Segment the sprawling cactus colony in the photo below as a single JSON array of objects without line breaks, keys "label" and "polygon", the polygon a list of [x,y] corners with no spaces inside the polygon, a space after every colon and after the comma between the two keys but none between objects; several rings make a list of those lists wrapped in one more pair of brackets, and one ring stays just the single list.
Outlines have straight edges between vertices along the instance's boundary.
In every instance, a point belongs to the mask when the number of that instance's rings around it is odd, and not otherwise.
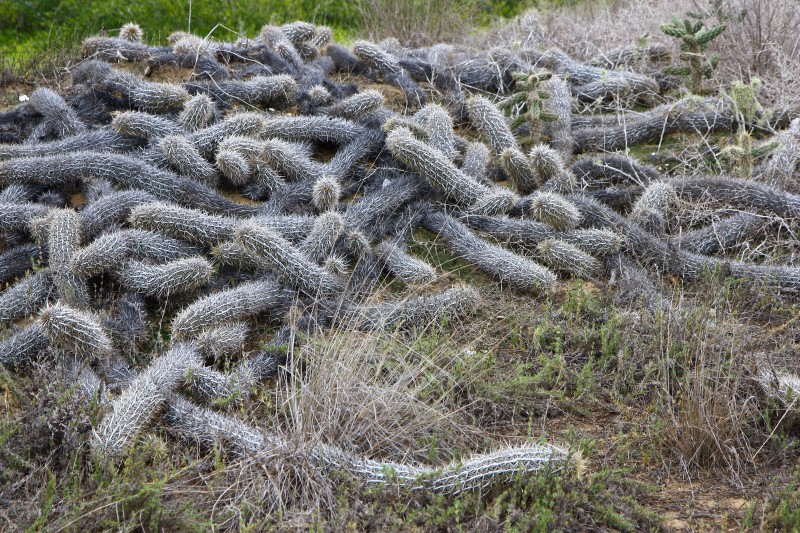
[{"label": "sprawling cactus colony", "polygon": [[[97,37],[84,41],[84,60],[72,69],[72,84],[61,92],[38,88],[26,103],[0,114],[6,144],[0,144],[0,233],[3,237],[0,364],[18,373],[45,357],[78,359],[86,366],[81,390],[109,390],[108,404],[93,430],[92,450],[108,457],[123,455],[136,439],[158,425],[177,440],[217,448],[237,458],[288,448],[278,433],[247,425],[219,407],[220,401],[256,394],[285,361],[287,345],[334,327],[364,331],[416,329],[474,313],[481,295],[417,252],[416,239],[433,240],[446,252],[483,272],[502,289],[535,298],[558,291],[561,280],[580,278],[617,288],[629,275],[656,302],[650,277],[664,274],[689,284],[716,272],[785,298],[800,297],[800,267],[787,255],[742,254],[750,241],[798,227],[800,196],[781,188],[798,169],[797,124],[777,137],[777,148],[760,151],[748,176],[669,175],[616,152],[676,132],[701,135],[743,127],[766,135],[790,122],[791,112],[740,114],[730,98],[678,98],[660,76],[580,63],[558,51],[506,50],[475,51],[442,45],[418,50],[358,40],[351,48],[332,43],[329,29],[299,23],[266,27],[255,39],[221,43],[188,34],[173,34],[168,47],[148,46],[135,24],[123,27],[119,38]],[[508,448],[448,465],[409,465],[356,456],[344,445],[318,445],[307,459],[325,469],[344,469],[367,483],[452,493],[479,488],[518,472],[566,466],[567,452],[549,445]],[[147,78],[167,65],[184,69],[184,83],[164,83]]]}]

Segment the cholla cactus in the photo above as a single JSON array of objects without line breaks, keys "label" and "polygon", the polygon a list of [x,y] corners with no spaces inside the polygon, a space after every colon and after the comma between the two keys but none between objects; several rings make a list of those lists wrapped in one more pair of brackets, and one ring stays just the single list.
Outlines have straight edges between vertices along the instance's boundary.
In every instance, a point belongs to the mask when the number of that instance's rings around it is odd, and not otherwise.
[{"label": "cholla cactus", "polygon": [[544,101],[544,109],[554,120],[544,122],[544,134],[550,138],[550,144],[562,157],[565,161],[569,161],[572,156],[574,144],[574,139],[572,135],[572,96],[568,83],[558,76],[554,77],[544,83],[545,90],[550,94],[550,98]]},{"label": "cholla cactus", "polygon": [[674,240],[677,247],[692,252],[700,254],[711,255],[728,251],[736,244],[747,241],[756,235],[770,222],[770,218],[745,212],[736,214],[699,229],[680,234]]},{"label": "cholla cactus", "polygon": [[314,85],[307,92],[309,102],[313,107],[315,109],[321,107],[330,105],[334,99],[332,94],[322,85]]},{"label": "cholla cactus", "polygon": [[15,332],[10,336],[0,342],[0,366],[14,368],[26,364],[34,359],[49,346],[50,342],[47,336],[45,335],[39,322],[33,322],[33,323]]},{"label": "cholla cactus", "polygon": [[196,147],[183,136],[177,135],[169,135],[162,138],[159,142],[159,148],[170,164],[178,173],[188,178],[210,186],[215,185],[217,177],[215,170],[200,154]]},{"label": "cholla cactus", "polygon": [[323,168],[317,163],[308,158],[305,154],[299,153],[296,147],[291,143],[276,139],[264,140],[261,156],[266,163],[288,179],[296,181],[302,181],[306,179],[315,178],[323,174]]},{"label": "cholla cactus", "polygon": [[145,192],[133,190],[134,191],[125,191],[113,192],[102,197],[79,212],[81,223],[81,231],[84,241],[90,241],[98,234],[110,227],[125,221],[136,206],[153,202],[156,200],[154,196]]},{"label": "cholla cactus", "polygon": [[497,245],[491,244],[477,237],[459,222],[443,213],[427,213],[422,222],[425,227],[440,237],[452,252],[481,270],[493,276],[501,282],[521,291],[537,293],[548,291],[556,284],[556,276],[550,270],[531,260],[525,258]]},{"label": "cholla cactus", "polygon": [[135,206],[129,217],[129,221],[134,227],[149,230],[190,242],[210,246],[231,238],[238,223],[235,219],[209,215],[200,211],[180,207],[176,205],[158,202]]},{"label": "cholla cactus", "polygon": [[489,151],[485,144],[478,142],[472,142],[468,144],[463,160],[461,168],[463,173],[474,178],[482,183],[489,183],[486,177],[486,169],[489,163]]},{"label": "cholla cactus", "polygon": [[544,188],[550,192],[563,193],[569,192],[576,187],[576,179],[572,173],[565,168],[564,162],[558,152],[546,145],[542,144],[533,147],[529,154],[529,160],[531,165],[537,176],[537,183],[544,184]]},{"label": "cholla cactus", "polygon": [[538,244],[538,255],[545,264],[556,270],[567,272],[579,278],[598,278],[603,272],[602,264],[592,256],[573,245],[561,240],[545,240]]},{"label": "cholla cactus", "polygon": [[0,144],[0,159],[37,157],[68,153],[77,150],[94,150],[98,152],[129,151],[138,148],[139,140],[123,136],[108,127],[103,127],[73,135],[57,140],[32,144],[10,144],[6,145]]},{"label": "cholla cactus", "polygon": [[176,339],[187,339],[198,335],[204,330],[230,323],[239,321],[274,308],[278,311],[288,309],[291,301],[291,293],[273,280],[258,281],[241,283],[235,288],[208,295],[197,300],[179,313],[173,321],[171,327],[172,337]]},{"label": "cholla cactus", "polygon": [[140,43],[143,39],[143,31],[139,25],[131,22],[123,25],[120,29],[119,33],[119,37],[124,40],[131,42]]},{"label": "cholla cactus", "polygon": [[453,120],[450,114],[441,106],[434,104],[430,104],[421,110],[424,114],[424,126],[428,134],[428,140],[430,144],[441,152],[450,160],[454,160],[457,154],[455,146],[455,137],[453,133]]},{"label": "cholla cactus", "polygon": [[221,360],[231,356],[237,356],[242,354],[249,330],[248,326],[243,323],[233,323],[210,328],[203,331],[196,337],[195,344],[198,349],[203,355],[212,357],[215,360]]},{"label": "cholla cactus", "polygon": [[327,256],[331,253],[337,241],[344,231],[344,219],[340,214],[329,210],[318,217],[310,233],[299,245],[299,250],[311,261],[317,263],[323,262]]},{"label": "cholla cactus", "polygon": [[317,109],[317,113],[328,115],[354,120],[380,109],[384,105],[385,99],[384,95],[380,91],[374,90],[367,90],[353,95],[343,99],[336,103],[326,108]]},{"label": "cholla cactus", "polygon": [[112,457],[122,454],[133,444],[140,433],[152,423],[166,400],[166,396],[188,379],[191,369],[203,365],[195,349],[186,344],[177,344],[170,348],[167,352],[153,360],[151,364],[125,388],[121,395],[111,402],[111,411],[103,419],[95,430],[92,445],[99,452]]},{"label": "cholla cactus", "polygon": [[393,156],[410,168],[418,173],[435,188],[444,194],[446,198],[456,201],[460,205],[470,206],[476,203],[489,193],[491,189],[479,183],[459,170],[440,152],[413,138],[410,134],[400,129],[391,132],[387,137],[386,143]]},{"label": "cholla cactus", "polygon": [[86,126],[80,119],[72,108],[65,102],[63,98],[54,91],[47,88],[38,88],[30,95],[29,105],[45,117],[47,128],[50,131],[58,138],[74,135],[85,130]]},{"label": "cholla cactus", "polygon": [[332,210],[338,204],[341,193],[341,187],[338,180],[331,176],[323,176],[315,181],[312,193],[312,201],[318,212],[323,213]]},{"label": "cholla cactus", "polygon": [[366,331],[382,329],[405,328],[424,328],[437,323],[444,319],[453,320],[459,320],[472,313],[476,310],[480,302],[480,297],[477,291],[470,287],[455,287],[439,294],[425,295],[409,299],[363,307],[351,313],[344,312],[345,317],[351,320],[355,319],[357,328]]},{"label": "cholla cactus", "polygon": [[259,113],[239,113],[228,117],[221,122],[199,130],[189,136],[190,140],[195,144],[203,157],[207,159],[212,159],[220,143],[226,138],[234,135],[241,136],[252,136],[259,135],[263,128],[264,124],[264,119]]},{"label": "cholla cactus", "polygon": [[536,192],[528,198],[530,205],[530,213],[534,218],[550,225],[559,230],[567,230],[575,228],[580,224],[582,217],[580,212],[569,200],[558,194],[546,192]]},{"label": "cholla cactus", "polygon": [[404,248],[393,242],[387,241],[375,246],[375,255],[384,263],[386,267],[392,274],[405,283],[411,285],[415,285],[431,283],[437,279],[438,274],[432,266],[425,262],[412,256]]},{"label": "cholla cactus", "polygon": [[31,222],[35,219],[46,216],[50,210],[45,205],[30,203],[0,203],[0,231],[4,232],[25,231],[29,230]]},{"label": "cholla cactus", "polygon": [[102,84],[111,91],[117,91],[126,97],[132,107],[141,111],[163,113],[181,108],[189,98],[189,94],[182,86],[170,83],[160,83],[148,82],[130,73],[119,71],[114,71],[103,79]]},{"label": "cholla cactus", "polygon": [[180,259],[161,265],[154,265],[139,261],[130,261],[123,265],[118,274],[118,278],[124,286],[134,291],[163,300],[174,294],[193,290],[207,284],[213,275],[213,267],[208,261],[201,257]]},{"label": "cholla cactus", "polygon": [[352,48],[355,55],[369,65],[386,75],[398,74],[403,71],[396,58],[376,45],[367,41],[357,41]]},{"label": "cholla cactus", "polygon": [[122,135],[145,139],[159,138],[171,135],[181,135],[185,133],[181,127],[171,120],[160,116],[142,112],[132,111],[127,111],[116,114],[111,124],[112,128]]},{"label": "cholla cactus", "polygon": [[89,302],[88,288],[85,280],[76,275],[70,268],[71,257],[80,246],[81,239],[80,216],[72,209],[53,210],[49,218],[49,227],[47,241],[48,255],[57,295],[62,300],[69,305],[81,308],[87,306]]},{"label": "cholla cactus", "polygon": [[574,230],[563,234],[563,240],[583,251],[594,256],[604,256],[613,254],[619,252],[624,242],[624,238],[613,231],[606,229],[598,229],[593,228],[589,229]]},{"label": "cholla cactus", "polygon": [[247,250],[262,257],[272,263],[274,269],[279,272],[293,285],[312,295],[332,295],[340,288],[339,283],[329,274],[318,266],[307,259],[301,251],[274,231],[252,224],[245,224],[238,228],[235,234],[236,243],[240,244]]},{"label": "cholla cactus", "polygon": [[530,193],[536,189],[540,183],[532,166],[529,161],[521,151],[514,147],[504,149],[500,156],[500,161],[503,168],[511,179],[511,182],[517,192],[524,194]]},{"label": "cholla cactus", "polygon": [[96,358],[105,358],[110,356],[113,347],[110,339],[96,318],[89,314],[72,308],[59,302],[45,308],[40,312],[39,319],[44,333],[54,345],[82,356]]},{"label": "cholla cactus", "polygon": [[8,247],[0,256],[0,286],[16,278],[25,276],[27,272],[40,268],[43,262],[46,261],[46,253],[44,249],[36,244],[26,244]]},{"label": "cholla cactus", "polygon": [[176,119],[178,125],[188,132],[196,132],[208,126],[213,120],[216,114],[216,106],[212,99],[207,95],[203,94],[197,94],[185,103],[183,109]]},{"label": "cholla cactus", "polygon": [[474,127],[488,139],[494,153],[499,156],[506,148],[518,148],[517,143],[501,111],[490,101],[484,97],[476,96],[468,100],[469,114],[470,121]]},{"label": "cholla cactus", "polygon": [[654,210],[662,213],[671,205],[677,201],[677,195],[674,187],[669,182],[653,182],[647,186],[645,190],[633,206],[633,216],[636,217],[637,213],[644,213],[649,210]]},{"label": "cholla cactus", "polygon": [[292,141],[310,141],[337,144],[338,145],[349,143],[365,132],[364,127],[346,119],[321,116],[294,116],[269,119],[265,123],[261,138],[277,138]]},{"label": "cholla cactus", "polygon": [[53,276],[49,269],[44,269],[22,279],[0,294],[0,323],[12,321],[24,316],[37,312],[42,305],[46,302],[55,291]]}]

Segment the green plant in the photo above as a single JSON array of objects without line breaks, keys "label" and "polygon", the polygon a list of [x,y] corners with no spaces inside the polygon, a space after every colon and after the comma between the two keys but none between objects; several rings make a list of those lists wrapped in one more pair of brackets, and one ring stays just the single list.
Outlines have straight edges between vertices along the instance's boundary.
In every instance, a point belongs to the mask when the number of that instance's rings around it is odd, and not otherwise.
[{"label": "green plant", "polygon": [[514,93],[499,103],[498,106],[501,110],[505,110],[515,117],[512,121],[510,127],[512,131],[527,122],[529,129],[528,138],[531,145],[540,143],[544,123],[557,121],[560,117],[546,109],[546,101],[551,98],[550,92],[544,89],[543,83],[552,78],[552,73],[547,71],[539,71],[534,73],[518,72],[514,73],[513,77],[516,82],[516,89]]},{"label": "green plant", "polygon": [[662,32],[681,41],[680,47],[681,51],[679,58],[687,64],[680,67],[669,67],[664,69],[664,73],[684,76],[688,78],[690,91],[696,94],[703,94],[703,80],[711,77],[717,66],[719,57],[716,53],[706,57],[705,52],[710,42],[716,38],[726,29],[725,24],[707,28],[701,19],[702,15],[688,14],[689,18],[680,21],[677,15],[673,16],[672,22],[659,26]]}]

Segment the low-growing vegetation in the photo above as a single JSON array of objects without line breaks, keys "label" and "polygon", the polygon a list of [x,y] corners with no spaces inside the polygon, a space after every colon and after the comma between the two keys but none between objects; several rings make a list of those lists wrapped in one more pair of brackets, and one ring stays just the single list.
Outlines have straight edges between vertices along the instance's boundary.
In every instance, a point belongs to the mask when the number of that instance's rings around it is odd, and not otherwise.
[{"label": "low-growing vegetation", "polygon": [[[274,6],[269,18],[256,15],[264,6],[233,1],[214,11],[202,1],[145,18],[147,2],[122,8],[114,2],[78,13],[69,1],[7,6],[0,37],[22,29],[39,47],[48,20],[81,46],[5,70],[0,105],[0,519],[4,530],[56,531],[359,530],[797,530],[800,275],[800,101],[790,78],[800,57],[780,25],[800,18],[797,8],[754,0],[695,2],[665,7],[647,0],[614,3],[567,2],[487,25],[488,5],[375,2]],[[493,5],[494,14],[513,15],[518,3]],[[753,37],[735,50],[729,34]],[[631,32],[631,19],[653,9]]]}]

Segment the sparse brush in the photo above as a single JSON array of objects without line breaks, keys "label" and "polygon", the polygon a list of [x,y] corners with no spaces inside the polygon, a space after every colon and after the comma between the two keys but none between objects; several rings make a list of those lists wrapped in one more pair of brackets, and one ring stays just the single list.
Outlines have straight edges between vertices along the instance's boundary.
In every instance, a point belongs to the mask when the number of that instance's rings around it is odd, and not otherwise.
[{"label": "sparse brush", "polygon": [[568,200],[559,194],[547,192],[537,192],[524,199],[529,207],[529,214],[538,220],[550,225],[556,229],[562,231],[576,228],[581,222],[582,219],[580,211]]},{"label": "sparse brush", "polygon": [[187,132],[196,132],[208,126],[214,120],[216,113],[216,106],[213,101],[208,95],[202,94],[197,94],[187,101],[184,105],[183,109],[177,117],[175,122]]},{"label": "sparse brush", "polygon": [[385,265],[388,271],[405,283],[411,285],[418,285],[430,283],[437,279],[438,274],[432,266],[425,262],[412,256],[408,251],[394,242],[390,241],[386,241],[375,246],[375,254]]},{"label": "sparse brush", "polygon": [[323,213],[330,211],[338,204],[341,193],[341,187],[338,180],[331,176],[323,176],[315,181],[312,194],[312,200],[314,205],[318,212]]},{"label": "sparse brush", "polygon": [[549,291],[556,284],[556,276],[548,269],[535,262],[496,245],[487,242],[477,237],[465,226],[446,214],[437,212],[427,212],[422,220],[423,226],[443,240],[448,249],[456,255],[499,280],[500,282],[520,291],[537,293]]},{"label": "sparse brush", "polygon": [[41,310],[39,318],[44,333],[55,346],[82,356],[94,359],[104,359],[110,356],[113,348],[112,342],[98,321],[93,315],[78,310],[58,302]]},{"label": "sparse brush", "polygon": [[159,202],[153,202],[135,207],[128,218],[131,225],[137,228],[149,230],[182,240],[207,246],[211,246],[230,239],[238,223],[235,219],[211,215],[195,210],[180,207],[176,205]]},{"label": "sparse brush", "polygon": [[300,243],[299,250],[311,261],[315,263],[321,263],[332,252],[337,241],[344,231],[344,220],[341,214],[331,211],[327,211],[319,216],[316,220],[312,229],[308,236]]},{"label": "sparse brush", "polygon": [[81,233],[80,218],[77,212],[71,209],[53,210],[49,217],[49,226],[47,238],[48,255],[57,296],[61,300],[68,305],[80,308],[88,307],[89,301],[88,288],[84,279],[73,272],[70,267],[70,262],[74,253],[79,249],[81,241]]},{"label": "sparse brush", "polygon": [[33,360],[50,345],[50,341],[43,331],[41,324],[38,322],[34,322],[12,333],[11,335],[0,342],[0,367],[15,368],[25,365]]},{"label": "sparse brush", "polygon": [[257,281],[241,283],[237,287],[205,296],[197,300],[179,313],[172,322],[171,330],[173,338],[184,339],[195,337],[204,330],[230,323],[240,321],[269,310],[274,310],[280,313],[284,312],[292,302],[292,293],[277,282],[270,280]]},{"label": "sparse brush", "polygon": [[576,277],[585,279],[590,278],[597,278],[602,274],[603,270],[602,264],[596,259],[576,246],[564,241],[555,239],[542,241],[537,248],[538,252],[538,256],[544,264],[556,270],[566,272]]},{"label": "sparse brush", "polygon": [[133,111],[125,111],[115,115],[112,121],[111,126],[115,131],[122,135],[144,139],[155,139],[171,135],[181,135],[185,133],[181,127],[170,119],[161,116],[148,113]]},{"label": "sparse brush", "polygon": [[235,235],[236,242],[241,245],[247,250],[264,258],[272,263],[274,269],[282,274],[293,285],[312,295],[330,296],[340,288],[338,282],[329,274],[314,263],[308,260],[301,251],[274,231],[254,224],[244,224],[237,229]]},{"label": "sparse brush", "polygon": [[161,300],[166,299],[171,295],[187,291],[191,291],[208,283],[213,275],[213,267],[208,261],[201,257],[195,257],[184,259],[179,259],[165,264],[155,265],[139,261],[130,261],[124,264],[117,275],[123,286],[129,289]]},{"label": "sparse brush", "polygon": [[316,110],[318,113],[328,115],[354,120],[378,110],[384,105],[385,99],[384,95],[379,91],[372,89],[349,96],[328,107]]},{"label": "sparse brush", "polygon": [[74,111],[61,96],[51,89],[42,87],[35,90],[30,96],[29,105],[33,107],[36,111],[45,117],[46,128],[48,132],[51,132],[55,138],[59,138],[74,135],[87,129],[85,125]]},{"label": "sparse brush", "polygon": [[475,96],[468,101],[470,123],[487,138],[492,149],[495,155],[501,155],[506,148],[518,148],[517,143],[509,127],[503,114],[492,102],[485,98],[480,96]]},{"label": "sparse brush", "polygon": [[217,176],[214,169],[200,154],[196,147],[183,136],[179,135],[169,135],[162,138],[158,143],[159,148],[170,164],[178,173],[188,178],[210,186],[215,185]]}]

